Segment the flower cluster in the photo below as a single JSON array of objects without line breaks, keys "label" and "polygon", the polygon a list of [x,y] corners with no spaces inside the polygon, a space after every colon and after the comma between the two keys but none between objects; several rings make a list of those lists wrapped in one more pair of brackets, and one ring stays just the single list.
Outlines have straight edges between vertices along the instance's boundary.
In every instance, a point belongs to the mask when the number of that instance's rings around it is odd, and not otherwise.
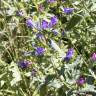
[{"label": "flower cluster", "polygon": [[83,85],[85,82],[85,78],[84,77],[80,77],[77,81],[78,86],[79,85]]},{"label": "flower cluster", "polygon": [[18,62],[18,66],[22,68],[27,68],[31,63],[31,62],[26,60],[22,60]]},{"label": "flower cluster", "polygon": [[48,22],[45,20],[42,21],[42,27],[43,29],[50,28],[57,24],[58,22],[58,20],[56,16],[55,16],[51,17],[51,18],[50,22]]},{"label": "flower cluster", "polygon": [[69,14],[70,14],[75,10],[72,8],[64,8],[64,13]]},{"label": "flower cluster", "polygon": [[93,53],[91,57],[92,60],[95,61],[96,61],[96,53]]},{"label": "flower cluster", "polygon": [[69,61],[72,57],[74,53],[74,49],[72,48],[70,48],[67,53],[65,58],[64,59],[64,60]]},{"label": "flower cluster", "polygon": [[31,18],[30,18],[26,20],[26,26],[30,27],[31,29],[33,26],[33,22]]},{"label": "flower cluster", "polygon": [[45,49],[42,47],[37,47],[35,51],[35,55],[37,56],[41,56],[44,55]]},{"label": "flower cluster", "polygon": [[42,28],[45,29],[49,27],[49,25],[47,21],[46,20],[42,20]]}]

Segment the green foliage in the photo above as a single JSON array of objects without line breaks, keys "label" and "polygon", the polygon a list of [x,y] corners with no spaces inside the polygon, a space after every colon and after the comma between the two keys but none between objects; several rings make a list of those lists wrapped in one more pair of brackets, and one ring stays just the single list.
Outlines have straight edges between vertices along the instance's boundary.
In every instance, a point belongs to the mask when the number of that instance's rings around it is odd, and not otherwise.
[{"label": "green foliage", "polygon": [[[54,2],[47,2],[47,0],[1,0],[0,3],[0,96],[78,96],[88,96],[85,94],[96,96],[96,1],[94,0],[57,0]],[[49,24],[48,28],[42,29],[42,21],[45,20]],[[52,21],[56,23],[53,27],[51,24],[51,20],[53,16],[57,16],[57,21]],[[64,8],[74,8],[73,12],[69,12],[68,15],[64,10]],[[45,49],[43,53],[41,49],[37,52],[40,56],[36,55],[36,47],[41,47]],[[26,22],[30,18],[32,21],[31,29]],[[38,32],[41,37],[37,38]],[[80,81],[80,78],[85,80]],[[22,12],[19,15],[18,12]],[[73,49],[70,52],[69,49]],[[40,55],[41,52],[44,55]],[[43,37],[40,35],[42,33]],[[93,57],[93,52],[95,54]],[[22,61],[23,63],[19,62]]]},{"label": "green foliage", "polygon": [[78,14],[74,14],[68,23],[65,29],[66,31],[70,30],[76,26],[80,21],[82,19],[82,15]]}]

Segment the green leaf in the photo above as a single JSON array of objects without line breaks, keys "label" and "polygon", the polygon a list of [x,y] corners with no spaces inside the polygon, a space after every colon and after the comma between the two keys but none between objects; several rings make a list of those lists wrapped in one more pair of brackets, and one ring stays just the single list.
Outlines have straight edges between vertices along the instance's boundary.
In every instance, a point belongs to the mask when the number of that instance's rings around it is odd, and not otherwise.
[{"label": "green leaf", "polygon": [[46,93],[47,95],[47,85],[46,84],[42,84],[40,87],[40,96],[45,96]]},{"label": "green leaf", "polygon": [[45,79],[45,83],[47,84],[57,76],[54,74],[50,74],[52,75],[48,75]]},{"label": "green leaf", "polygon": [[86,87],[81,89],[77,91],[72,91],[75,93],[79,93],[79,94],[88,92],[92,93],[96,93],[95,86],[93,85],[86,84]]},{"label": "green leaf", "polygon": [[55,80],[51,82],[48,86],[53,87],[57,89],[61,87],[63,84],[64,83],[59,82],[61,81]]},{"label": "green leaf", "polygon": [[67,31],[71,30],[73,28],[81,21],[82,17],[82,16],[78,14],[74,14],[68,23],[65,29]]},{"label": "green leaf", "polygon": [[12,86],[21,80],[21,77],[20,72],[18,68],[16,63],[12,62],[9,68],[9,71],[13,72],[12,73],[13,78],[11,82],[10,81],[11,85]]}]

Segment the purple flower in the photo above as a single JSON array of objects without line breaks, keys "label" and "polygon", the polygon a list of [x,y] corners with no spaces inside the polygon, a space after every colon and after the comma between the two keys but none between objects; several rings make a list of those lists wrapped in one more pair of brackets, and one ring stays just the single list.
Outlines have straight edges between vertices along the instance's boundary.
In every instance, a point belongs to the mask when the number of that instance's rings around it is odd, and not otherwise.
[{"label": "purple flower", "polygon": [[96,61],[96,53],[93,53],[91,57],[91,60]]},{"label": "purple flower", "polygon": [[83,85],[85,82],[85,78],[84,77],[80,77],[77,81],[78,86],[79,85]]},{"label": "purple flower", "polygon": [[16,15],[19,16],[23,16],[23,12],[24,11],[20,10],[16,12]]},{"label": "purple flower", "polygon": [[41,47],[37,47],[35,51],[35,55],[38,56],[42,56],[44,54],[45,50],[45,49]]},{"label": "purple flower", "polygon": [[57,0],[47,0],[47,2],[52,3],[53,3]]},{"label": "purple flower", "polygon": [[37,69],[32,69],[31,74],[32,76],[36,76],[37,71],[35,70]]},{"label": "purple flower", "polygon": [[43,34],[39,33],[35,35],[37,36],[36,37],[39,39],[43,37]]},{"label": "purple flower", "polygon": [[49,26],[51,27],[57,24],[58,22],[58,20],[56,16],[52,16],[54,17],[51,17],[51,22],[50,20]]},{"label": "purple flower", "polygon": [[26,24],[27,26],[32,28],[33,26],[33,22],[31,18],[30,18],[26,20]]},{"label": "purple flower", "polygon": [[49,25],[47,21],[45,20],[43,20],[42,23],[42,28],[44,29],[48,28],[48,24]]},{"label": "purple flower", "polygon": [[69,61],[72,57],[74,53],[74,49],[72,48],[70,48],[67,53],[65,58],[64,59],[64,60]]},{"label": "purple flower", "polygon": [[74,10],[73,8],[64,8],[64,12],[67,14],[71,14]]},{"label": "purple flower", "polygon": [[27,68],[31,63],[31,62],[24,60],[20,61],[19,60],[18,66],[22,68]]}]

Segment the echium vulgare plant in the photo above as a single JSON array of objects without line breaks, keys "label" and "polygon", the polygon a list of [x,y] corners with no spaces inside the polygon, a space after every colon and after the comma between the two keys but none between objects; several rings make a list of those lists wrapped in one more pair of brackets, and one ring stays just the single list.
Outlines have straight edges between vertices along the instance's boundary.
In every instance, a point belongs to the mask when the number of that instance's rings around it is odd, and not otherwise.
[{"label": "echium vulgare plant", "polygon": [[96,96],[96,1],[94,0],[1,0],[0,3],[0,96],[90,96]]}]

